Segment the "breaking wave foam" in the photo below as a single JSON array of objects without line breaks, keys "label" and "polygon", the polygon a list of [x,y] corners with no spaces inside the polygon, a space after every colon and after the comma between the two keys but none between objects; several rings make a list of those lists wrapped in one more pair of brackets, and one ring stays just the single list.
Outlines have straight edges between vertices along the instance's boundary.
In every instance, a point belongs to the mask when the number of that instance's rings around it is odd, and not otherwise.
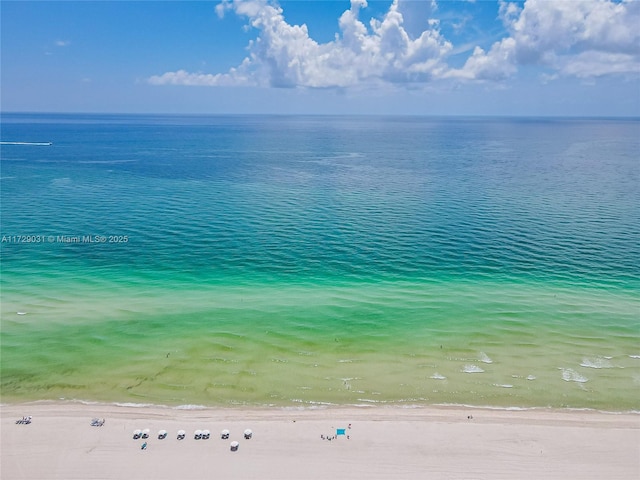
[{"label": "breaking wave foam", "polygon": [[478,366],[469,364],[463,367],[462,372],[465,373],[484,373],[484,369]]},{"label": "breaking wave foam", "polygon": [[486,353],[482,352],[480,352],[478,360],[484,363],[490,364],[494,362],[493,361]]},{"label": "breaking wave foam", "polygon": [[559,368],[562,372],[562,380],[569,382],[585,383],[589,380],[579,373],[572,369],[568,368]]},{"label": "breaking wave foam", "polygon": [[612,363],[608,359],[601,357],[597,357],[595,358],[584,358],[580,364],[580,366],[584,367],[597,369],[610,368],[614,367]]}]

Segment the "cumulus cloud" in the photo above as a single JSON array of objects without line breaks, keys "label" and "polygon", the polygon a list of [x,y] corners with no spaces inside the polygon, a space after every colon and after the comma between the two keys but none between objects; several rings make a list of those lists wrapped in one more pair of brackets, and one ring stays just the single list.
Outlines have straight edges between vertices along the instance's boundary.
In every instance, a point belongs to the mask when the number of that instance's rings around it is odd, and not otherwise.
[{"label": "cumulus cloud", "polygon": [[161,75],[152,76],[148,79],[148,83],[155,85],[174,85],[197,86],[238,86],[253,85],[254,83],[248,70],[250,61],[246,58],[238,68],[231,68],[228,73],[219,74],[190,73],[184,70],[180,70],[173,72],[167,72]]},{"label": "cumulus cloud", "polygon": [[450,68],[446,59],[456,52],[452,44],[441,34],[439,21],[433,17],[438,10],[435,0],[420,2],[393,0],[385,14],[366,23],[361,20],[362,11],[367,7],[367,0],[351,0],[351,5],[338,19],[339,31],[332,42],[319,43],[310,36],[306,25],[291,25],[285,21],[282,8],[272,0],[224,0],[215,8],[220,18],[229,13],[247,18],[249,26],[257,30],[258,36],[248,46],[248,55],[239,66],[224,73],[190,73],[182,69],[149,78],[148,82],[155,85],[187,85],[220,86],[245,85],[281,87],[340,88],[365,85],[388,84],[417,85],[440,79],[454,79],[466,81],[502,81],[516,74],[520,65],[540,65],[550,72],[544,75],[547,80],[559,75],[587,78],[613,74],[639,74],[640,67],[640,2],[632,0],[578,0],[566,1],[526,0],[523,5],[500,0],[498,14],[508,34],[486,51],[477,45],[461,68]]},{"label": "cumulus cloud", "polygon": [[566,76],[594,77],[612,74],[639,74],[640,69],[640,1],[587,0],[564,1],[527,0],[522,8],[515,4],[501,1],[499,14],[509,35],[493,45],[488,53],[477,47],[462,69],[450,71],[449,75],[470,79],[503,79],[514,74],[521,65],[541,65]]},{"label": "cumulus cloud", "polygon": [[[193,74],[180,70],[149,78],[151,84],[214,85],[248,84],[281,87],[294,87],[298,86],[321,88],[347,87],[371,83],[414,83],[440,77],[447,68],[444,60],[453,46],[440,35],[438,22],[425,16],[423,20],[426,27],[416,35],[410,34],[405,27],[405,20],[400,8],[411,9],[395,0],[381,19],[372,19],[367,26],[359,18],[361,10],[367,6],[367,0],[351,0],[351,6],[339,18],[339,33],[333,41],[320,44],[310,37],[306,25],[290,25],[285,21],[281,7],[266,0],[225,0],[215,9],[220,17],[229,11],[248,18],[249,25],[259,31],[258,38],[250,43],[248,56],[239,67],[223,74]],[[428,2],[429,12],[435,7],[435,2]],[[411,28],[417,28],[414,20]]]}]

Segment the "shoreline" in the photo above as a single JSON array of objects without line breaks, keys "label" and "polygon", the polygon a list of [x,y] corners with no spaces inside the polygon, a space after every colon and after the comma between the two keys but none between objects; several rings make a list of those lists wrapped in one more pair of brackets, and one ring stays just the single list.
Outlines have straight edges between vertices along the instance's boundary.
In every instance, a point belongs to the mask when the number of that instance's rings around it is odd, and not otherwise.
[{"label": "shoreline", "polygon": [[155,403],[146,403],[74,399],[37,399],[35,400],[13,400],[0,402],[0,409],[21,406],[28,408],[29,405],[38,406],[73,405],[92,407],[99,409],[110,408],[153,409],[173,411],[205,411],[209,410],[242,411],[273,411],[292,412],[296,411],[351,410],[358,411],[395,410],[399,411],[408,410],[466,410],[508,412],[531,412],[578,413],[593,413],[607,415],[640,415],[640,410],[609,410],[586,407],[523,406],[477,405],[472,404],[438,403],[433,404],[392,402],[386,403],[365,403],[343,404],[324,402],[305,402],[298,405],[260,404],[182,404],[174,405]]},{"label": "shoreline", "polygon": [[[76,400],[1,404],[1,477],[15,479],[113,479],[130,477],[152,479],[199,477],[248,478],[272,479],[377,478],[421,479],[425,478],[480,479],[509,478],[529,479],[546,478],[634,478],[640,474],[640,415],[636,413],[607,413],[590,410],[527,409],[513,410],[458,406],[417,406],[412,408],[392,406],[293,408],[269,407],[224,407],[185,408],[81,403]],[[150,429],[147,449],[141,450],[142,440],[132,440],[133,430]],[[195,429],[211,430],[210,440],[194,440]],[[33,416],[31,424],[21,425],[14,422],[26,415]],[[105,418],[103,427],[90,426],[91,418]],[[220,440],[221,429],[230,429],[229,440]],[[234,440],[240,443],[238,452],[231,452],[229,442]],[[247,427],[253,431],[253,438],[245,440],[242,435]],[[157,431],[168,430],[167,439],[158,440]],[[176,433],[182,429],[186,431],[185,440],[177,440]],[[345,429],[345,435],[337,435],[338,429]]]}]

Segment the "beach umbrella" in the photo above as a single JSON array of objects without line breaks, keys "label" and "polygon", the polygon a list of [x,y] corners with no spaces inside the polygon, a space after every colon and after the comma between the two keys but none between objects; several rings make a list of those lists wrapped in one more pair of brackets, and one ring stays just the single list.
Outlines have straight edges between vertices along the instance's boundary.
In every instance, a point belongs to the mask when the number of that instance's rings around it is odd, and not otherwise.
[{"label": "beach umbrella", "polygon": [[229,430],[225,429],[221,431],[221,439],[228,439],[230,434]]},{"label": "beach umbrella", "polygon": [[239,446],[239,442],[235,441],[232,441],[230,445],[230,450],[233,451],[237,451]]},{"label": "beach umbrella", "polygon": [[202,437],[202,431],[200,430],[195,430],[194,435],[195,440],[203,438]]},{"label": "beach umbrella", "polygon": [[133,439],[139,439],[142,435],[142,431],[138,429],[133,431]]},{"label": "beach umbrella", "polygon": [[183,430],[179,430],[177,433],[177,439],[181,440],[185,438],[186,434],[187,433]]},{"label": "beach umbrella", "polygon": [[247,439],[251,439],[252,437],[252,430],[250,429],[246,429],[244,432],[244,438]]},{"label": "beach umbrella", "polygon": [[209,439],[210,437],[210,431],[208,430],[203,430],[202,433],[202,438],[205,439]]},{"label": "beach umbrella", "polygon": [[166,438],[167,434],[167,431],[165,430],[160,430],[158,433],[158,439],[162,439]]},{"label": "beach umbrella", "polygon": [[145,439],[149,437],[150,430],[149,429],[145,429],[143,430],[142,431],[142,438]]}]

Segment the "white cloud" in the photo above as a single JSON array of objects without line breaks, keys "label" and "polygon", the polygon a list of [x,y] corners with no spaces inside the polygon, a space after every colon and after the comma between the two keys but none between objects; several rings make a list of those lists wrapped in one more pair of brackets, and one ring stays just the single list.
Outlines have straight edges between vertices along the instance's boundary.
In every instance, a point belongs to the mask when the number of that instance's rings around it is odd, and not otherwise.
[{"label": "white cloud", "polygon": [[449,77],[473,80],[487,80],[498,81],[503,80],[514,74],[517,70],[514,59],[515,41],[511,38],[506,38],[500,42],[496,42],[488,53],[479,47],[475,47],[473,53],[467,60],[464,66],[461,70],[452,70],[446,73]]},{"label": "white cloud", "polygon": [[393,0],[387,12],[379,19],[373,18],[366,25],[360,18],[363,9],[367,8],[367,0],[351,0],[351,7],[338,18],[339,31],[333,41],[321,44],[311,38],[306,25],[291,25],[285,21],[281,7],[269,0],[223,0],[215,9],[221,18],[228,12],[247,18],[250,26],[258,31],[258,37],[248,45],[249,54],[238,67],[225,73],[207,74],[177,70],[148,78],[150,84],[222,86],[244,85],[287,87],[336,88],[384,84],[418,85],[442,78],[470,81],[502,81],[516,74],[520,65],[540,65],[552,74],[545,73],[544,82],[559,75],[586,78],[614,74],[639,74],[640,68],[640,1],[588,0],[557,1],[541,0],[526,0],[523,6],[500,0],[498,14],[508,34],[486,51],[476,46],[462,68],[455,69],[448,66],[445,59],[458,51],[441,35],[438,20],[432,18],[437,10],[435,0],[420,2]]},{"label": "white cloud", "polygon": [[619,74],[640,73],[640,63],[637,55],[596,51],[591,50],[583,52],[566,60],[559,70],[561,74],[568,76],[574,76],[582,78],[595,77],[611,74]]},{"label": "white cloud", "polygon": [[72,43],[68,40],[58,40],[55,42],[55,46],[60,47],[65,47],[70,45]]},{"label": "white cloud", "polygon": [[[321,44],[310,37],[306,25],[291,25],[286,22],[280,7],[265,0],[225,0],[215,8],[220,17],[228,11],[247,17],[251,26],[259,31],[258,38],[249,45],[249,55],[238,68],[224,74],[193,74],[180,70],[149,78],[151,84],[218,85],[246,84],[286,87],[300,86],[322,88],[348,87],[371,83],[406,83],[423,82],[440,77],[447,68],[444,59],[453,46],[440,35],[438,21],[424,17],[424,22],[427,27],[416,36],[410,35],[405,28],[403,15],[396,0],[380,20],[372,19],[367,27],[359,18],[360,10],[368,5],[366,0],[351,0],[351,8],[343,13],[339,20],[340,32],[334,41]],[[436,6],[432,3],[428,12]]]},{"label": "white cloud", "polygon": [[470,79],[503,79],[515,73],[518,65],[538,65],[547,67],[567,76],[594,77],[612,74],[640,74],[640,1],[587,0],[557,1],[527,0],[522,8],[512,3],[500,2],[499,15],[510,35],[494,44],[488,52],[476,49],[462,69],[451,72],[451,76]]},{"label": "white cloud", "polygon": [[255,83],[246,72],[250,61],[246,58],[243,63],[237,68],[231,68],[229,72],[224,74],[216,74],[190,73],[184,70],[180,70],[173,72],[167,72],[161,75],[156,75],[149,78],[148,83],[155,85],[174,85],[197,86],[239,86],[252,85]]}]

